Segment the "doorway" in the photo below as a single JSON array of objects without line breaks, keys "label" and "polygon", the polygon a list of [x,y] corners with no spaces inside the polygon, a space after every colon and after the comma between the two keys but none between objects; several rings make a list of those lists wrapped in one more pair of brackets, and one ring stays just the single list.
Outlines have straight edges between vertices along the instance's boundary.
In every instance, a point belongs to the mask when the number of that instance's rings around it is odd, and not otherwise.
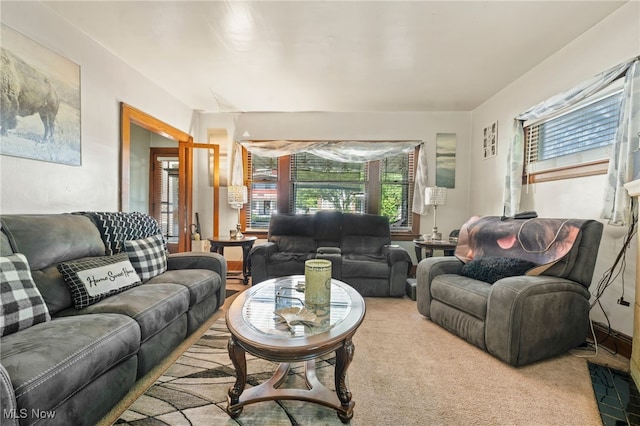
[{"label": "doorway", "polygon": [[[132,186],[131,177],[131,153],[137,143],[131,136],[132,127],[138,126],[154,134],[159,135],[176,143],[176,147],[170,147],[177,151],[177,182],[174,173],[172,178],[167,177],[167,181],[173,182],[173,188],[177,188],[177,201],[173,200],[177,206],[167,217],[167,238],[171,232],[173,238],[177,237],[177,246],[174,248],[175,252],[191,251],[191,225],[194,221],[193,204],[193,184],[195,171],[193,151],[197,148],[203,148],[205,144],[194,143],[190,135],[122,102],[121,105],[121,151],[120,174],[120,191],[119,210],[127,212],[136,207],[131,197],[142,190]],[[215,177],[211,191],[207,193],[199,192],[197,196],[199,201],[205,198],[209,198],[212,206],[212,227],[215,233],[218,228],[218,200],[219,196],[218,181],[218,172],[217,168],[211,171]],[[148,172],[149,184],[144,191],[149,194],[149,205],[152,199],[151,192],[157,189],[151,189],[152,175],[151,166],[153,162],[150,154],[145,158],[149,159]],[[217,158],[218,151],[215,146],[206,146]],[[150,207],[148,213],[155,217],[154,211],[155,207]]]},{"label": "doorway", "polygon": [[178,252],[179,238],[179,154],[177,148],[150,148],[149,189],[149,214],[157,220],[168,245],[168,252],[173,253]]}]

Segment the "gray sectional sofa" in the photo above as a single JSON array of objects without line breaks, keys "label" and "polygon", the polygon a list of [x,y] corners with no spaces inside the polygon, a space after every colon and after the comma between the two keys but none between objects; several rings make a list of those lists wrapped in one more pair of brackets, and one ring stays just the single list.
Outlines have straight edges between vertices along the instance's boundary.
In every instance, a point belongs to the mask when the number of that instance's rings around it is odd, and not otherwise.
[{"label": "gray sectional sofa", "polygon": [[271,215],[267,242],[254,246],[249,254],[251,268],[252,282],[256,284],[265,280],[282,276],[304,274],[305,261],[311,259],[329,259],[332,263],[332,277],[351,285],[363,296],[400,297],[404,296],[407,276],[412,263],[408,252],[403,248],[391,244],[391,239],[389,219],[384,216],[367,214],[345,213],[337,211],[321,211],[314,214],[294,215],[282,214]]},{"label": "gray sectional sofa", "polygon": [[433,257],[422,260],[417,266],[417,310],[435,323],[509,364],[519,366],[556,356],[584,343],[589,335],[590,288],[603,228],[602,223],[594,220],[560,219],[540,219],[516,220],[497,217],[471,218],[462,228],[454,257]]},{"label": "gray sectional sofa", "polygon": [[[3,315],[8,315],[9,305],[4,303],[10,296],[5,290],[12,268],[20,269],[21,263],[15,261],[20,252],[28,262],[31,278],[47,308],[47,319],[16,331],[7,328],[7,316],[3,318],[4,334],[0,339],[0,383],[1,425],[33,425],[45,416],[47,424],[72,425],[91,425],[98,421],[127,394],[131,387],[212,316],[224,302],[226,281],[226,262],[220,255],[212,253],[190,253],[170,254],[165,257],[163,271],[149,279],[101,294],[94,295],[89,287],[84,299],[78,298],[77,288],[71,286],[71,277],[82,277],[86,272],[81,267],[86,258],[101,265],[114,259],[131,258],[130,247],[135,243],[149,240],[157,230],[149,216],[132,213],[88,213],[76,214],[6,215],[1,217],[0,252],[3,262]],[[122,268],[123,274],[108,273],[104,276],[135,276],[128,265]],[[148,259],[130,263],[132,267],[144,266]],[[99,283],[95,273],[86,283]]]}]

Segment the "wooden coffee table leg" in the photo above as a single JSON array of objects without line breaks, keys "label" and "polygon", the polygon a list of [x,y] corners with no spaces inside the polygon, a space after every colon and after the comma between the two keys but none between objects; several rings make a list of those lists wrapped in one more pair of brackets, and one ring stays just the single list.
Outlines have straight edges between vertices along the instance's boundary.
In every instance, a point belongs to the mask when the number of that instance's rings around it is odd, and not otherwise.
[{"label": "wooden coffee table leg", "polygon": [[230,386],[228,393],[228,402],[226,410],[230,417],[235,418],[241,414],[243,406],[235,407],[233,406],[238,404],[240,396],[244,390],[246,384],[247,370],[246,357],[245,350],[236,342],[233,336],[228,340],[228,348],[229,356],[234,366],[236,373],[236,381],[234,385]]},{"label": "wooden coffee table leg", "polygon": [[346,372],[353,358],[355,347],[350,337],[345,341],[343,346],[336,350],[335,381],[336,392],[341,404],[341,408],[338,412],[338,416],[343,423],[348,423],[353,416],[353,408],[355,403],[351,400],[352,396],[351,392],[347,389],[346,380]]}]

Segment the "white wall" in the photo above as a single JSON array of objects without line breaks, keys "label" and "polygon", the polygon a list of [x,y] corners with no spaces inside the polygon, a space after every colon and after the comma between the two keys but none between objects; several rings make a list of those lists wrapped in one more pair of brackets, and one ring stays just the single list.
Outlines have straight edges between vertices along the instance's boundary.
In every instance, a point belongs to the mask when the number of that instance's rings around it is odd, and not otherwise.
[{"label": "white wall", "polygon": [[[635,1],[626,4],[604,20],[521,77],[473,111],[471,156],[470,209],[473,214],[501,214],[502,210],[504,180],[508,147],[513,134],[512,127],[513,118],[526,109],[595,75],[623,61],[640,54],[640,3]],[[600,219],[604,187],[604,175],[597,176],[542,183],[523,188],[523,200],[520,210],[536,210],[541,217],[568,217]],[[605,293],[602,303],[614,329],[631,337],[633,329],[633,312],[636,241],[628,251],[626,272]],[[611,266],[617,252],[621,247],[625,229],[605,225],[604,237],[601,245],[592,287],[593,292],[604,271]],[[499,122],[498,141],[498,157],[482,160],[482,129],[495,120]],[[593,308],[591,316],[595,321],[605,322],[604,314],[597,308]],[[630,307],[619,306],[616,301],[622,294],[624,276],[624,298],[632,303]]]},{"label": "white wall", "polygon": [[188,130],[191,122],[192,110],[164,91],[62,19],[43,4],[38,2],[2,2],[1,22],[19,32],[78,64],[81,70],[81,89],[82,165],[76,167],[0,155],[0,212],[5,214],[14,213],[51,213],[84,210],[117,210],[119,197],[120,102],[124,102],[180,129]]}]

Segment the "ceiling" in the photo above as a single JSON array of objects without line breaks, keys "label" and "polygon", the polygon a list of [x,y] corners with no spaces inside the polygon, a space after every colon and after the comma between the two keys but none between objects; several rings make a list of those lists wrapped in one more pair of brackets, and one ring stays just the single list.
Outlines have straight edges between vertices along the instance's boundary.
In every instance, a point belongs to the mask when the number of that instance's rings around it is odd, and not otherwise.
[{"label": "ceiling", "polygon": [[193,109],[209,112],[266,111],[470,111],[623,5],[625,1],[605,0],[537,1],[388,1],[137,1],[44,1],[49,7],[139,72]]}]

